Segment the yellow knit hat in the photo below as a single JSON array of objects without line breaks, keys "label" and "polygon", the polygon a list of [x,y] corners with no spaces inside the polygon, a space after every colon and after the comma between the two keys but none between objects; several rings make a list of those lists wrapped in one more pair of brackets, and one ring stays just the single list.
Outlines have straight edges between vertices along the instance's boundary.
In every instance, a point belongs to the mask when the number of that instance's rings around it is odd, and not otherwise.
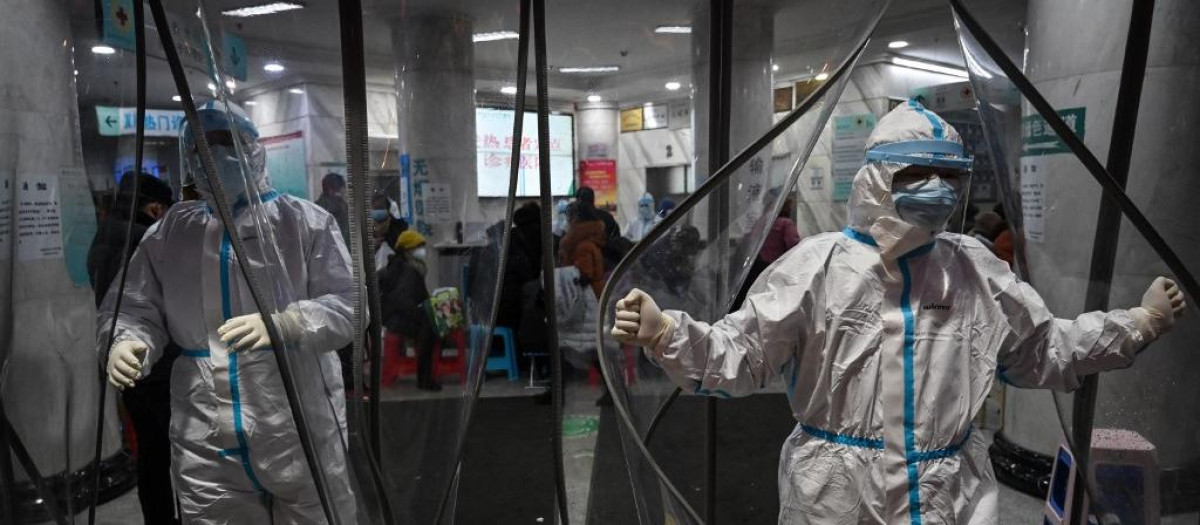
[{"label": "yellow knit hat", "polygon": [[395,248],[398,250],[410,250],[421,246],[426,243],[426,238],[416,231],[410,229],[401,233],[396,242]]}]

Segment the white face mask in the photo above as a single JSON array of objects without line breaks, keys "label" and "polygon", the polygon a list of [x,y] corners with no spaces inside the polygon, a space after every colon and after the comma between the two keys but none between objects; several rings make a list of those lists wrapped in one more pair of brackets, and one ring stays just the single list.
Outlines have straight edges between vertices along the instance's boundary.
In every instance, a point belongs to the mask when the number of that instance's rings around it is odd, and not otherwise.
[{"label": "white face mask", "polygon": [[418,247],[412,251],[412,255],[415,259],[422,260],[422,261],[426,259],[427,252],[425,247]]}]

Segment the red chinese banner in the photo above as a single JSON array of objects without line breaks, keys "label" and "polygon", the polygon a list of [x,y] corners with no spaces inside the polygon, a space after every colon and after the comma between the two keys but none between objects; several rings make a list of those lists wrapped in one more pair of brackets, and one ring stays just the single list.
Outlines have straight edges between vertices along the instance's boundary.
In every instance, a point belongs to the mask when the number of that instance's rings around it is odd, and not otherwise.
[{"label": "red chinese banner", "polygon": [[596,198],[596,207],[611,210],[615,210],[617,203],[617,178],[616,161],[612,159],[588,159],[580,162],[580,187],[585,186],[594,190]]}]

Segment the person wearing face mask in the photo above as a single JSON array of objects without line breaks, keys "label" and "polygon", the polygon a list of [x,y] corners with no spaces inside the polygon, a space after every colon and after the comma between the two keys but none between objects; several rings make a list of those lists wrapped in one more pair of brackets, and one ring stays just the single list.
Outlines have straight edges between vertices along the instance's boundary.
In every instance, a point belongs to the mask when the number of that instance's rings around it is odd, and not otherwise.
[{"label": "person wearing face mask", "polygon": [[394,247],[399,236],[408,229],[408,224],[400,215],[398,205],[391,199],[383,195],[376,195],[374,199],[370,217],[374,224],[375,257],[376,271],[382,271],[395,253]]},{"label": "person wearing face mask", "polygon": [[[353,333],[351,261],[334,217],[313,203],[275,192],[265,171],[265,154],[254,125],[240,108],[210,101],[197,109],[197,123],[209,144],[223,192],[219,195],[202,167],[190,124],[184,123],[181,142],[186,168],[203,200],[178,204],[148,230],[127,267],[127,279],[119,314],[114,312],[118,291],[110,290],[99,309],[99,342],[107,341],[110,322],[116,314],[115,345],[105,350],[109,382],[119,389],[133,388],[161,359],[169,340],[183,348],[171,375],[171,463],[181,519],[186,523],[325,523],[321,504],[292,418],[274,352],[305,354],[319,366],[293,368],[297,385],[322,385],[324,410],[307,410],[308,428],[321,459],[334,511],[344,523],[355,523],[355,504],[342,445],[346,438],[345,401],[337,349],[351,342]],[[272,341],[253,299],[223,220],[217,212],[222,200],[233,218],[229,229],[243,241],[250,268],[262,268],[267,260],[282,267],[275,277],[287,282],[264,282],[264,287],[292,295],[271,315],[282,341]]]},{"label": "person wearing face mask", "polygon": [[[426,244],[425,238],[417,232],[409,230],[400,234],[394,247],[395,251],[387,266],[379,275],[382,309],[382,322],[387,331],[401,336],[415,348],[417,357],[417,385],[419,389],[433,391],[442,390],[433,376],[433,364],[436,335],[433,325],[423,306],[430,296],[424,278],[425,274]],[[397,355],[385,361],[384,376],[389,379],[396,378]]]},{"label": "person wearing face mask", "polygon": [[973,237],[943,232],[947,221],[965,187],[971,163],[954,128],[912,100],[881,118],[868,140],[865,163],[853,180],[848,208],[850,225],[842,232],[811,236],[770,265],[752,286],[741,308],[713,324],[697,321],[684,312],[661,312],[650,296],[636,289],[616,304],[615,339],[640,345],[684,391],[723,397],[746,395],[764,387],[771,375],[782,375],[797,425],[784,444],[779,467],[780,523],[997,523],[998,493],[984,438],[970,427],[996,376],[1017,387],[1075,390],[1085,375],[1130,366],[1139,351],[1169,330],[1184,307],[1184,298],[1173,282],[1161,276],[1152,283],[1139,306],[1057,320],[1037,293]]},{"label": "person wearing face mask", "polygon": [[322,193],[315,202],[319,206],[334,216],[342,234],[344,243],[349,246],[348,204],[344,196],[346,185],[346,180],[341,174],[334,172],[329,172],[322,179]]},{"label": "person wearing face mask", "polygon": [[[181,349],[172,342],[168,342],[161,357],[143,380],[134,387],[122,392],[122,400],[136,433],[138,447],[136,461],[139,503],[145,523],[176,523],[174,497],[171,487],[169,425],[170,421],[170,370]],[[117,276],[125,259],[123,249],[132,222],[132,234],[129,249],[132,253],[148,229],[166,214],[174,202],[170,186],[149,174],[128,172],[121,177],[116,198],[105,221],[96,234],[88,253],[87,266],[98,307]],[[137,199],[135,204],[133,182],[139,178]],[[130,204],[136,207],[135,215],[130,217]]]},{"label": "person wearing face mask", "polygon": [[645,236],[656,223],[655,218],[654,199],[653,195],[647,192],[638,201],[638,217],[625,228],[626,238],[633,242],[638,242]]}]

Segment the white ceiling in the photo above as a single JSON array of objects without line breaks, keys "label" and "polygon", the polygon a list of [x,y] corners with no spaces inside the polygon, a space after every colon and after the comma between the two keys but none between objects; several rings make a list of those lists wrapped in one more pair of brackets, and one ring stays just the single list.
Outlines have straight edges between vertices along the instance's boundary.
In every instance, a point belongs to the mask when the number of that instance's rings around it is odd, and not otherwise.
[{"label": "white ceiling", "polygon": [[[550,0],[547,7],[547,60],[552,67],[618,65],[620,73],[600,75],[551,74],[551,96],[562,101],[580,101],[590,92],[627,105],[678,96],[662,87],[669,79],[689,85],[692,59],[690,35],[657,35],[653,27],[668,24],[689,25],[698,6],[708,5],[707,0]],[[245,39],[250,56],[249,80],[238,87],[236,95],[308,80],[338,82],[341,75],[340,34],[336,1],[309,0],[307,8],[278,14],[242,19],[220,15],[219,10],[257,3],[261,0],[210,0],[203,2],[212,24]],[[740,0],[734,4],[736,17],[767,9],[774,18],[773,59],[780,67],[775,80],[785,81],[807,76],[844,58],[881,0]],[[472,33],[518,29],[518,2],[514,0],[365,0],[364,30],[369,82],[382,87],[391,86],[396,62],[391,49],[391,33],[400,18],[431,10],[464,13],[472,22]],[[948,6],[944,0],[894,0],[877,31],[867,55],[886,52],[886,42],[902,38],[912,45],[900,51],[903,55],[961,65]],[[80,99],[83,104],[133,105],[133,57],[127,53],[105,56],[93,55],[89,50],[98,39],[92,0],[72,0]],[[480,92],[491,92],[515,82],[517,43],[513,40],[474,44],[476,80]],[[1014,55],[1024,43],[1021,36],[1026,0],[973,0],[967,3]],[[175,91],[152,28],[147,29],[150,53],[148,82],[151,107],[170,108]],[[279,61],[289,68],[282,74],[265,73],[261,66],[268,61]],[[203,71],[194,71],[192,84],[205,94]],[[191,10],[195,2],[171,2],[175,8]],[[742,39],[735,24],[735,49]]]}]

